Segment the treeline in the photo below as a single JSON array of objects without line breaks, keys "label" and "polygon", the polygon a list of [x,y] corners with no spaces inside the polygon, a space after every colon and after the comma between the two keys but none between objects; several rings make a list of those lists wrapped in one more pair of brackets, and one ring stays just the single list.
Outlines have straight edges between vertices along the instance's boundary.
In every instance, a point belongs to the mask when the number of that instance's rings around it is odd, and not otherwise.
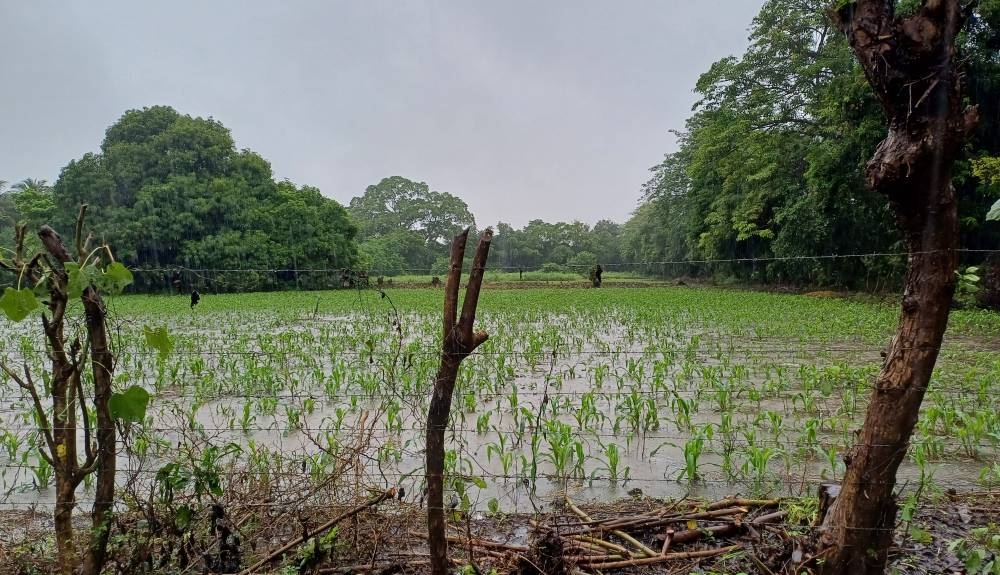
[{"label": "treeline", "polygon": [[[229,130],[216,121],[182,115],[167,106],[128,111],[106,133],[99,153],[89,153],[65,166],[52,187],[41,181],[24,181],[0,197],[0,208],[4,213],[0,239],[10,247],[13,221],[21,221],[33,231],[46,222],[65,235],[72,233],[80,204],[89,204],[86,225],[97,243],[110,244],[116,257],[135,269],[135,289],[149,291],[198,288],[228,291],[276,288],[296,284],[306,287],[326,287],[325,278],[311,273],[299,278],[298,268],[336,268],[353,266],[357,261],[356,228],[343,207],[314,188],[275,181],[269,163],[253,151],[236,149]],[[261,270],[255,273],[227,270]]]},{"label": "treeline", "polygon": [[[824,14],[829,0],[768,0],[752,24],[747,52],[715,62],[695,86],[700,98],[678,139],[679,149],[654,167],[632,218],[624,224],[531,221],[519,230],[503,222],[496,224],[491,269],[571,271],[584,275],[595,265],[661,276],[700,276],[749,282],[875,288],[900,281],[904,257],[860,254],[891,254],[903,251],[884,198],[865,189],[862,169],[885,134],[884,117],[843,37],[836,33]],[[89,203],[88,229],[136,272],[136,289],[151,291],[195,287],[224,291],[341,286],[341,269],[364,270],[373,276],[445,274],[450,238],[462,228],[478,225],[463,199],[400,176],[385,178],[343,206],[314,188],[276,180],[267,161],[252,151],[236,149],[230,131],[216,121],[182,115],[167,106],[128,111],[108,129],[99,151],[69,162],[54,185],[28,179],[0,192],[0,246],[12,246],[14,220],[34,228],[48,222],[65,234],[71,232],[80,203]],[[982,250],[1000,247],[1000,226],[984,219],[1000,188],[1000,0],[984,0],[973,6],[970,23],[960,40],[967,92],[979,108],[980,122],[956,171],[964,265],[981,264]],[[897,10],[913,9],[917,1],[899,1]],[[1000,265],[990,274],[1000,279]]]},{"label": "treeline", "polygon": [[[749,48],[742,56],[721,59],[702,75],[695,88],[700,98],[683,131],[677,132],[680,150],[665,157],[643,189],[643,202],[622,230],[622,250],[628,260],[653,262],[663,261],[792,258],[807,256],[904,252],[884,198],[866,190],[861,170],[886,132],[884,117],[843,37],[834,30],[825,14],[830,0],[769,0],[752,23]],[[979,107],[981,121],[966,150],[969,160],[958,165],[954,182],[959,192],[962,248],[1000,248],[997,224],[983,222],[985,214],[1000,192],[995,171],[1000,144],[1000,0],[986,0],[973,7],[971,21],[960,42],[968,93]],[[876,256],[717,263],[670,267],[674,273],[723,276],[748,281],[871,288],[900,280],[904,258]],[[900,1],[897,10],[913,10],[919,2]],[[977,254],[965,254],[965,264],[978,263]],[[661,273],[667,270],[656,264],[647,271]]]},{"label": "treeline", "polygon": [[[183,115],[165,106],[128,111],[107,130],[98,153],[89,153],[65,166],[53,186],[42,180],[27,179],[8,188],[0,181],[0,246],[12,250],[16,222],[28,227],[27,251],[38,250],[34,232],[42,224],[50,224],[65,235],[72,234],[80,204],[88,204],[86,226],[96,243],[108,243],[117,257],[135,271],[133,288],[142,291],[188,290],[243,291],[297,287],[309,289],[339,287],[347,276],[343,270],[366,271],[369,275],[442,274],[447,270],[450,239],[461,229],[477,225],[466,203],[455,195],[432,191],[427,184],[395,176],[370,186],[346,208],[313,187],[275,180],[269,162],[251,150],[237,150],[229,130],[217,121]],[[600,222],[592,228],[580,222],[550,224],[536,220],[519,231],[504,223],[498,224],[492,266],[575,270],[583,274],[596,262],[615,263],[619,259],[619,224]]]},{"label": "treeline", "polygon": [[[374,275],[390,276],[411,274],[422,275],[441,275],[447,272],[451,238],[466,226],[478,233],[476,222],[466,203],[453,194],[431,191],[427,184],[395,176],[367,188],[364,194],[351,200],[348,210],[358,228],[360,266]],[[552,223],[534,220],[519,230],[502,221],[494,226],[494,237],[489,264],[491,269],[571,271],[586,275],[589,269],[598,263],[614,265],[620,262],[620,225],[603,219],[592,227],[582,222]]]}]

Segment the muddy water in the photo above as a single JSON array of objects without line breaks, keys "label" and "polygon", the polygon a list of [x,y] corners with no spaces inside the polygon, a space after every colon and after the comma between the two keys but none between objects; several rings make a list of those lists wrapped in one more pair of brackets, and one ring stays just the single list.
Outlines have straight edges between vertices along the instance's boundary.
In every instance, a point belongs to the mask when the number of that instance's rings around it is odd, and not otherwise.
[{"label": "muddy water", "polygon": [[[811,493],[818,482],[838,476],[838,456],[849,444],[864,409],[868,381],[879,366],[878,350],[851,340],[815,342],[762,336],[753,329],[727,329],[684,321],[653,332],[626,316],[599,321],[585,313],[536,317],[484,319],[492,340],[465,364],[455,398],[449,447],[454,453],[452,489],[466,496],[472,507],[532,510],[567,492],[579,498],[607,499],[638,492],[657,497]],[[161,363],[147,349],[124,350],[118,373],[154,392],[145,429],[131,430],[131,450],[119,453],[120,481],[140,490],[153,490],[155,471],[183,453],[190,463],[209,446],[239,446],[213,464],[221,471],[267,465],[270,457],[321,476],[318,454],[355,444],[361,435],[367,485],[401,484],[414,500],[422,497],[423,421],[436,361],[437,322],[433,318],[414,315],[403,318],[404,332],[371,318],[329,317],[250,332],[244,324],[175,327],[179,343],[176,353]],[[0,450],[4,504],[51,504],[52,489],[38,488],[38,460],[26,444],[32,430],[22,415],[29,404],[9,385],[0,404],[0,423],[22,443],[13,454]],[[984,442],[979,461],[967,458],[952,437],[945,435],[937,461],[922,470],[908,458],[899,472],[900,483],[913,487],[923,473],[942,486],[973,489],[986,460],[997,456],[997,445]],[[88,490],[81,486],[81,504],[86,504]],[[149,447],[137,449],[140,436]],[[950,342],[959,353],[964,343]]]}]

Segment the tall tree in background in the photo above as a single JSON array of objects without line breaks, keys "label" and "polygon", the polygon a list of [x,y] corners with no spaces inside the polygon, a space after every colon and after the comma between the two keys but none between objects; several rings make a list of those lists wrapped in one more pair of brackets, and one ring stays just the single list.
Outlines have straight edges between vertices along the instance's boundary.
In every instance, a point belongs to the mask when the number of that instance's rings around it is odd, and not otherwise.
[{"label": "tall tree in background", "polygon": [[[78,204],[90,204],[90,223],[96,237],[115,246],[117,254],[131,266],[165,269],[186,268],[288,270],[283,279],[311,287],[327,287],[329,274],[311,274],[302,281],[296,275],[295,269],[350,267],[356,262],[355,229],[342,205],[321,195],[315,188],[299,188],[288,182],[275,183],[269,162],[249,150],[237,150],[229,131],[217,121],[181,115],[169,107],[160,106],[128,111],[108,129],[99,154],[89,153],[65,166],[54,188],[55,220],[60,229],[70,229]],[[220,281],[216,288],[248,290],[279,286],[278,273],[236,274],[212,273],[211,277]],[[165,285],[164,278],[137,272],[136,285],[148,289]]]},{"label": "tall tree in background", "polygon": [[[0,241],[0,245],[13,245],[15,227],[18,223],[26,225],[30,229],[35,229],[44,224],[50,222],[55,210],[52,188],[45,180],[39,179],[27,178],[7,188],[7,182],[0,180]],[[32,233],[25,239],[28,249],[38,249],[42,247]]]},{"label": "tall tree in background", "polygon": [[366,265],[379,274],[394,274],[409,269],[427,272],[438,258],[447,260],[448,244],[453,236],[465,228],[475,226],[475,220],[465,202],[453,194],[432,191],[426,183],[412,181],[399,175],[382,179],[378,184],[368,186],[364,194],[351,200],[348,211],[359,228],[360,249]]},{"label": "tall tree in background", "polygon": [[946,329],[955,283],[959,229],[956,192],[952,184],[953,165],[967,136],[976,128],[977,109],[964,107],[962,90],[963,80],[956,54],[956,41],[968,15],[960,0],[924,0],[908,14],[898,15],[895,0],[840,1],[831,19],[846,36],[886,116],[889,130],[865,168],[866,185],[887,198],[909,253],[900,322],[876,381],[863,427],[853,448],[845,456],[846,469],[841,491],[824,518],[820,541],[824,572],[840,574],[883,574],[895,527],[897,508],[894,492],[897,468],[905,455]]}]

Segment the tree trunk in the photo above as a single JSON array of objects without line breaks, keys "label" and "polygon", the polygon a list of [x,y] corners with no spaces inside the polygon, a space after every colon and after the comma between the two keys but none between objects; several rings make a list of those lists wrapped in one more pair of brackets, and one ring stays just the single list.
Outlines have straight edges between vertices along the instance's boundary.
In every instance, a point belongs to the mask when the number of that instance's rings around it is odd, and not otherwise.
[{"label": "tree trunk", "polygon": [[[50,306],[54,320],[45,324],[47,337],[53,350],[53,377],[54,433],[57,452],[53,457],[64,469],[57,475],[56,531],[63,573],[75,571],[77,560],[73,543],[72,512],[75,505],[75,490],[87,474],[97,471],[97,480],[91,516],[92,522],[89,544],[83,562],[83,575],[94,575],[100,572],[104,563],[112,519],[116,465],[116,428],[108,406],[112,391],[114,359],[110,349],[106,326],[106,311],[100,293],[92,286],[87,286],[82,292],[94,386],[94,406],[97,418],[97,454],[92,453],[89,422],[84,420],[86,460],[82,468],[78,462],[76,447],[76,425],[74,401],[68,400],[79,389],[77,400],[83,406],[86,400],[79,384],[80,366],[85,360],[80,357],[78,340],[71,348],[68,356],[64,347],[63,320],[66,304],[66,278],[56,286],[50,292]],[[47,251],[62,264],[73,261],[58,233],[48,226],[42,226],[38,234]],[[77,248],[84,251],[80,237],[85,206],[81,210],[77,225]],[[60,434],[59,425],[65,419],[65,430]],[[87,258],[81,252],[81,262]],[[81,417],[87,417],[85,409]]]},{"label": "tree trunk", "polygon": [[115,423],[111,415],[109,403],[112,393],[114,359],[110,350],[106,326],[106,311],[100,293],[92,287],[88,287],[82,295],[90,344],[91,359],[94,387],[94,404],[97,422],[96,433],[97,446],[96,463],[97,479],[91,516],[92,522],[90,541],[84,564],[83,575],[97,575],[104,565],[113,514],[116,467],[116,448],[117,444]]},{"label": "tree trunk", "polygon": [[959,0],[925,0],[917,12],[904,18],[895,16],[893,0],[859,0],[847,4],[831,16],[849,41],[887,115],[889,131],[865,169],[868,187],[887,196],[909,253],[900,320],[874,387],[864,423],[856,443],[844,457],[846,469],[841,491],[823,518],[819,552],[825,574],[883,574],[895,526],[897,507],[893,491],[898,467],[904,458],[940,348],[955,287],[958,230],[956,197],[951,181],[953,163],[966,136],[976,121],[975,109],[962,110],[961,77],[954,62],[954,40],[965,19]]},{"label": "tree trunk", "polygon": [[470,354],[488,338],[486,333],[472,331],[492,235],[492,231],[488,228],[482,235],[473,261],[460,318],[456,321],[458,310],[458,292],[461,279],[464,252],[469,230],[465,230],[454,238],[451,251],[449,271],[445,291],[442,352],[441,361],[428,411],[426,442],[426,465],[428,532],[428,541],[433,575],[447,575],[449,568],[447,552],[446,521],[443,497],[444,483],[444,439],[449,417],[453,393],[461,361]]},{"label": "tree trunk", "polygon": [[60,572],[66,575],[72,573],[77,563],[74,528],[72,518],[76,503],[75,491],[78,486],[77,431],[75,415],[75,402],[71,398],[75,392],[72,383],[77,377],[75,351],[66,351],[64,333],[64,317],[68,301],[64,294],[58,286],[50,290],[48,307],[52,315],[52,320],[43,317],[43,327],[48,344],[52,370],[51,382],[49,386],[53,406],[52,425],[53,445],[49,446],[55,478],[56,502],[53,515]]}]

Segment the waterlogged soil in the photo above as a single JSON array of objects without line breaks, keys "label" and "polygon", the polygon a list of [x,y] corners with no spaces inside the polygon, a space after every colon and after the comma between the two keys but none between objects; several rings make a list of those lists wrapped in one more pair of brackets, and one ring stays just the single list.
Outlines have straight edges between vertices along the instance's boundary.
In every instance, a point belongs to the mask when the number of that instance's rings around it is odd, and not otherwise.
[{"label": "waterlogged soil", "polygon": [[[800,297],[662,288],[642,290],[527,290],[490,296],[477,324],[491,334],[490,341],[464,363],[452,410],[449,491],[467,511],[533,512],[564,491],[582,499],[613,500],[632,492],[654,497],[812,494],[818,482],[839,478],[841,454],[852,441],[891,329],[892,310],[855,302]],[[250,299],[225,303],[210,297],[199,310],[120,309],[119,384],[142,384],[153,396],[144,426],[127,426],[127,448],[119,451],[119,483],[140,494],[157,493],[156,473],[171,461],[191,472],[243,471],[263,477],[292,473],[322,482],[349,454],[357,486],[402,487],[410,505],[422,502],[423,422],[438,359],[439,317],[406,299],[428,295],[434,309],[438,290],[405,290],[384,300],[373,294],[319,294],[287,306]],[[898,475],[906,491],[932,484],[963,492],[1000,483],[1000,470],[990,473],[1000,440],[997,410],[1000,352],[993,338],[964,332],[949,333],[925,407],[926,427],[919,429],[913,443],[925,451],[907,458]],[[0,451],[2,503],[8,507],[51,506],[54,495],[34,450],[27,400],[9,381],[0,401],[0,423],[9,434]],[[176,345],[165,359],[142,342],[141,326],[167,326]],[[13,364],[42,365],[40,342],[6,354]],[[33,337],[21,324],[4,335],[12,341]],[[993,318],[965,315],[959,319],[979,328]],[[80,489],[81,506],[87,503],[87,485]]]}]

